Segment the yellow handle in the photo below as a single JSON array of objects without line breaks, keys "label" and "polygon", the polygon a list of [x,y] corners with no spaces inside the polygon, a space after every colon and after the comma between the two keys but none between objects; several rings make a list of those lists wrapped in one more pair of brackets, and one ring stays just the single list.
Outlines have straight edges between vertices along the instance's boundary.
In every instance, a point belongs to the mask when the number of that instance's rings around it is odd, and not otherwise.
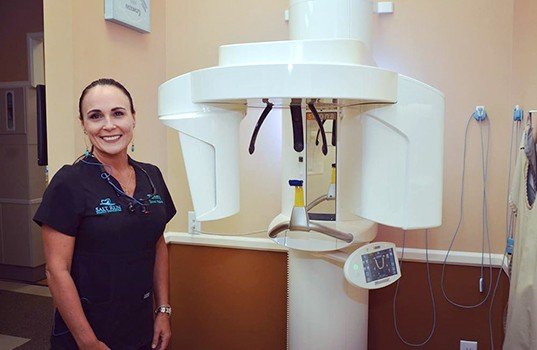
[{"label": "yellow handle", "polygon": [[297,207],[304,207],[304,194],[303,187],[301,186],[295,186],[295,202],[294,206]]},{"label": "yellow handle", "polygon": [[330,184],[335,184],[336,182],[336,167],[334,166],[332,166],[331,176],[331,180]]}]

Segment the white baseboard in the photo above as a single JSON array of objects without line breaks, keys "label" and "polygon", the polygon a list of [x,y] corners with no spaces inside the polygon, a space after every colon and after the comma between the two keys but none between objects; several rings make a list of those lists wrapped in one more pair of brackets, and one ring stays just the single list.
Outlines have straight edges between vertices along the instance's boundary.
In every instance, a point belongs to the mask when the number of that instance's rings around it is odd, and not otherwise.
[{"label": "white baseboard", "polygon": [[[491,254],[485,253],[483,257],[480,252],[451,251],[446,262],[447,264],[456,265],[481,266],[482,262],[487,266],[492,262],[492,267],[499,267],[503,265],[505,267],[507,259],[504,260],[502,254]],[[426,262],[426,249],[409,248],[405,248],[403,261]],[[445,250],[433,250],[429,249],[427,254],[429,262],[434,263],[441,264],[445,262],[447,251]],[[398,257],[401,258],[402,254],[402,248],[398,247],[397,250]]]},{"label": "white baseboard", "polygon": [[[217,236],[208,234],[192,234],[181,232],[165,232],[165,238],[167,243],[178,244],[211,246],[230,248],[259,250],[278,251],[284,251],[288,248],[276,244],[271,239],[264,237],[250,237],[226,235],[221,235]],[[492,266],[497,268],[503,265],[504,269],[507,269],[507,259],[503,259],[503,254],[491,254],[485,253],[483,257],[481,253],[477,252],[451,251],[446,263],[452,265],[481,266],[483,259],[483,265],[488,266],[492,261]],[[443,264],[446,257],[447,251],[443,250],[428,250],[427,254],[425,249],[409,248],[405,248],[404,261],[426,263],[426,254],[430,263]],[[337,251],[328,253],[319,253],[316,255],[322,255],[344,263],[349,254]],[[402,248],[398,247],[397,252],[399,259],[402,255]]]}]

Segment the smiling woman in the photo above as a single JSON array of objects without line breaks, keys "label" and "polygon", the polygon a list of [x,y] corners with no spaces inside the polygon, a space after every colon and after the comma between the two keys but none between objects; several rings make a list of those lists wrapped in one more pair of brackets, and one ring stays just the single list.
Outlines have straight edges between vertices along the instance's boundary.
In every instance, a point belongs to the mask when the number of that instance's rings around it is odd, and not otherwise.
[{"label": "smiling woman", "polygon": [[[131,159],[127,153],[128,144],[132,141],[135,122],[135,112],[131,95],[123,85],[112,79],[98,79],[84,89],[79,101],[79,116],[82,128],[91,143],[91,148],[73,165],[64,166],[53,178],[43,197],[42,203],[33,219],[42,227],[48,283],[56,306],[51,341],[51,349],[116,349],[137,350],[155,348],[166,349],[171,335],[169,317],[171,313],[168,292],[168,251],[162,234],[167,222],[174,216],[176,211],[160,171],[156,166]],[[159,306],[153,312],[153,304]]]},{"label": "smiling woman", "polygon": [[127,154],[127,150],[128,144],[132,141],[135,124],[135,112],[131,95],[124,86],[112,79],[100,79],[89,85],[83,92],[79,101],[79,116],[84,132],[88,137],[94,148],[94,151],[97,157],[110,158],[122,153]]}]

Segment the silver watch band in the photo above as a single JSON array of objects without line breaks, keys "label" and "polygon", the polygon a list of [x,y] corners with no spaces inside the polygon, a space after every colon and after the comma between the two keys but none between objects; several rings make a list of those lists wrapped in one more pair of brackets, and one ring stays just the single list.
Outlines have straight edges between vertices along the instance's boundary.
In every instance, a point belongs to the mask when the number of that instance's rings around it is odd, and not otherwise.
[{"label": "silver watch band", "polygon": [[155,314],[164,313],[168,315],[169,316],[171,316],[172,310],[171,306],[169,305],[159,305],[155,310]]}]

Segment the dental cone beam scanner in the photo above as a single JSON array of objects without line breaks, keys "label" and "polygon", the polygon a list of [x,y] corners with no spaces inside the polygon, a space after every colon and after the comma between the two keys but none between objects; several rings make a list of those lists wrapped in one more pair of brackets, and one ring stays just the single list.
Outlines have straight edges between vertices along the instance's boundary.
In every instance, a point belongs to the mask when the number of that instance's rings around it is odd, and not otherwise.
[{"label": "dental cone beam scanner", "polygon": [[[166,82],[159,87],[159,120],[178,131],[197,221],[219,220],[239,212],[239,126],[246,114],[254,113],[258,121],[249,136],[249,154],[256,152],[256,140],[267,118],[281,118],[282,136],[281,212],[276,214],[266,231],[276,243],[289,248],[289,349],[367,349],[367,289],[381,287],[396,280],[400,275],[394,245],[389,243],[369,243],[375,239],[378,223],[408,230],[440,226],[442,213],[444,96],[441,92],[419,81],[376,66],[370,52],[370,32],[373,5],[366,0],[290,0],[289,11],[290,40],[220,46],[218,66],[186,73]],[[335,154],[325,194],[308,199],[312,147],[319,150],[317,157]],[[335,213],[328,215],[313,214],[314,210],[326,204],[334,203]],[[310,125],[314,125],[314,142],[308,141]],[[296,193],[302,193],[302,201],[295,199]],[[342,259],[327,259],[336,255]],[[326,123],[330,114],[332,123]]]}]

